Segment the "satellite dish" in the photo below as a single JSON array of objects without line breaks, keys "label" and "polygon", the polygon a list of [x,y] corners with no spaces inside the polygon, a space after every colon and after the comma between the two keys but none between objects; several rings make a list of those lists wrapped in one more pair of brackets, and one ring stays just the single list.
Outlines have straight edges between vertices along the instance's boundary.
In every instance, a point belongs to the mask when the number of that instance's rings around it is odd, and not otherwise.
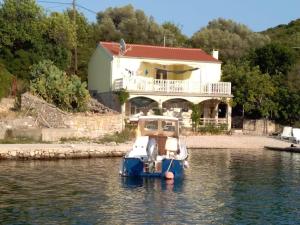
[{"label": "satellite dish", "polygon": [[119,50],[121,51],[119,51],[121,55],[124,55],[126,52],[126,44],[124,40],[125,39],[121,39],[119,45],[120,43]]}]

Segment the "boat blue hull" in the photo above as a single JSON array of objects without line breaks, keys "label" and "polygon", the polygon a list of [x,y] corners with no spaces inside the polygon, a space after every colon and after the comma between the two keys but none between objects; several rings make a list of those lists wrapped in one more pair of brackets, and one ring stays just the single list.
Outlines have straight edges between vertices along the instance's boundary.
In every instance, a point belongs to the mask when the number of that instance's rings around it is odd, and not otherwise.
[{"label": "boat blue hull", "polygon": [[164,177],[164,173],[168,171],[173,173],[174,174],[174,178],[182,178],[184,175],[184,160],[179,160],[163,159],[162,162],[161,167],[161,171],[150,172],[146,172],[145,169],[145,165],[143,161],[141,159],[137,158],[124,158],[123,160],[123,164],[121,170],[121,175],[126,176],[132,177],[136,176],[145,177]]}]

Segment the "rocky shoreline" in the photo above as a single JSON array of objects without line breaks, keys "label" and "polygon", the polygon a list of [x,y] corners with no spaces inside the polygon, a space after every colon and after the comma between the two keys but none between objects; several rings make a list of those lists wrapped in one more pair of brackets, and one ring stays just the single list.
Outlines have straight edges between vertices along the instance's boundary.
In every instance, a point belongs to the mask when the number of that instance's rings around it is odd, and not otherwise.
[{"label": "rocky shoreline", "polygon": [[64,159],[75,159],[90,158],[113,157],[123,157],[133,144],[120,144],[122,145],[115,144],[111,145],[91,144],[87,143],[85,144],[0,144],[0,160],[41,160]]},{"label": "rocky shoreline", "polygon": [[[68,144],[0,144],[0,160],[43,160],[66,159],[96,158],[107,157],[121,157],[125,155],[128,150],[132,147],[133,142],[126,142],[128,143],[116,144],[117,143],[99,144],[92,143]],[[241,149],[239,150],[253,149],[263,151],[264,146],[279,147],[283,148],[288,147],[292,144],[289,142],[269,137],[259,136],[240,135],[232,136],[221,135],[217,136],[187,136],[181,137],[182,141],[186,144],[189,149]]]}]

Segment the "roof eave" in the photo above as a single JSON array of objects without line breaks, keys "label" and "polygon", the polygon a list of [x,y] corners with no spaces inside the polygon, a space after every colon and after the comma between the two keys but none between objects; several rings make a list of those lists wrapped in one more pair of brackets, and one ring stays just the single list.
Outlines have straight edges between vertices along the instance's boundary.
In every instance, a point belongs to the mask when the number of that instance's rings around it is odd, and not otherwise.
[{"label": "roof eave", "polygon": [[114,53],[113,57],[126,58],[142,59],[157,60],[164,60],[177,61],[194,62],[198,63],[200,62],[205,63],[209,63],[222,64],[222,61],[218,60],[214,61],[200,60],[192,60],[176,59],[171,59],[159,58],[155,58],[139,57],[129,56],[119,55],[115,55]]}]

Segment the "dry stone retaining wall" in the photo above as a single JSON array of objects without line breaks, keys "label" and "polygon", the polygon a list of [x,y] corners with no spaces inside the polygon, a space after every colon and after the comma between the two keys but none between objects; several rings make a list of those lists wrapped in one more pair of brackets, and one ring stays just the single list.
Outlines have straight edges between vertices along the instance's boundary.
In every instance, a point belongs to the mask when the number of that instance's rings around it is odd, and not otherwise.
[{"label": "dry stone retaining wall", "polygon": [[122,125],[123,121],[122,119],[122,115],[118,114],[112,115],[102,115],[98,116],[94,115],[88,116],[77,115],[69,118],[69,120],[65,122],[68,126],[68,128],[46,128],[42,129],[42,140],[51,142],[54,141],[58,141],[62,138],[88,138],[92,139],[104,136],[106,134],[111,134],[122,131]]},{"label": "dry stone retaining wall", "polygon": [[65,122],[69,116],[68,113],[64,112],[53,105],[48,103],[45,101],[39,98],[28,93],[26,93],[22,95],[21,100],[21,109],[27,114],[29,113],[35,116],[40,126],[45,127],[66,128],[67,126]]},{"label": "dry stone retaining wall", "polygon": [[[110,111],[109,113],[93,113],[89,112],[85,113],[67,113],[50,104],[39,98],[28,93],[22,94],[21,107],[25,113],[36,117],[37,124],[41,129],[41,136],[43,141],[58,141],[62,138],[95,138],[100,137],[106,134],[110,134],[121,131],[123,126],[122,127],[123,120],[121,114]],[[103,106],[103,110],[99,105],[94,102],[93,105],[94,110],[100,107],[102,112],[108,112],[108,109]]]},{"label": "dry stone retaining wall", "polygon": [[276,123],[275,125],[274,121],[266,120],[260,119],[262,120],[244,120],[243,125],[243,133],[247,134],[258,135],[264,135],[271,134],[276,132]]}]

